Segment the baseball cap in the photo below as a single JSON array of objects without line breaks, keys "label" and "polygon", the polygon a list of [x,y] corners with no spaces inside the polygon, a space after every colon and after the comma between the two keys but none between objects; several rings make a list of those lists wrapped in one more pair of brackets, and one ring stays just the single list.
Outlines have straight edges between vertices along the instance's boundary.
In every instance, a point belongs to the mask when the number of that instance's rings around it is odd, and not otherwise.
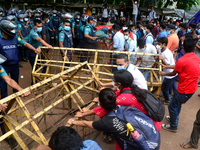
[{"label": "baseball cap", "polygon": [[173,24],[169,24],[166,29],[167,30],[176,29],[176,26]]},{"label": "baseball cap", "polygon": [[88,18],[88,22],[91,20],[95,21],[94,17],[93,16],[89,16]]}]

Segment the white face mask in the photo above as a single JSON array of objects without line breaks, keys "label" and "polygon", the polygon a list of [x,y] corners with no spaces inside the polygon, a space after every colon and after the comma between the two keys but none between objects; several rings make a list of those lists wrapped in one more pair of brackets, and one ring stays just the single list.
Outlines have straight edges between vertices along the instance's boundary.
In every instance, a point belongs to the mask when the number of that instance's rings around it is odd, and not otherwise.
[{"label": "white face mask", "polygon": [[123,29],[122,27],[123,31],[129,28],[127,27],[123,27]]},{"label": "white face mask", "polygon": [[140,48],[141,51],[144,51],[146,49],[146,45],[144,48]]},{"label": "white face mask", "polygon": [[159,51],[160,50],[162,49],[160,45],[156,45],[156,47]]},{"label": "white face mask", "polygon": [[116,82],[112,81],[112,84],[114,88],[118,89],[118,87],[114,85],[116,84],[114,83]]},{"label": "white face mask", "polygon": [[128,40],[129,36],[124,36],[125,40]]}]

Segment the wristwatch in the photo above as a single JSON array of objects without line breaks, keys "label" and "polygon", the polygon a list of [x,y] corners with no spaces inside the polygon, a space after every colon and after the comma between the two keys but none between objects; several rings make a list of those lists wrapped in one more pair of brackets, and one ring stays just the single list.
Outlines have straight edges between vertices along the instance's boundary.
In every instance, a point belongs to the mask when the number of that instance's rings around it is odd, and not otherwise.
[{"label": "wristwatch", "polygon": [[74,118],[71,122],[71,126],[75,120]]}]

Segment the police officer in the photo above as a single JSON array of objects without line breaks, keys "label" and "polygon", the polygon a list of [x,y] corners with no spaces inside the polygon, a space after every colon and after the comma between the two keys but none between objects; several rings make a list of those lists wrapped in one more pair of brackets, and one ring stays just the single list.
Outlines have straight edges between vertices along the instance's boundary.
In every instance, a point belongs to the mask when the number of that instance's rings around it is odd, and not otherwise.
[{"label": "police officer", "polygon": [[[84,38],[84,30],[88,22],[87,21],[87,20],[89,16],[87,14],[83,14],[82,19],[81,17],[81,22],[82,24],[79,29],[79,34],[80,40],[79,44],[80,42],[80,48],[86,48],[86,46]],[[87,52],[86,51],[82,51],[81,53],[80,51],[80,62],[83,62],[87,60],[88,59],[84,56],[86,55],[87,57]]]},{"label": "police officer", "polygon": [[80,23],[80,15],[78,14],[76,14],[74,18],[74,21],[72,23],[72,29],[73,41],[73,45],[74,43],[73,47],[77,47],[77,46],[79,43],[80,38],[79,37],[79,29],[81,24]]},{"label": "police officer", "polygon": [[[73,48],[73,43],[72,34],[70,26],[70,22],[69,20],[65,20],[63,23],[62,28],[59,34],[59,46],[62,47]],[[71,50],[67,51],[67,56],[66,58],[65,51],[62,49],[61,51],[63,55],[63,58],[64,56],[66,61],[71,61],[72,52],[70,51]]]},{"label": "police officer", "polygon": [[[42,24],[41,20],[39,20],[35,19],[34,22],[33,28],[31,30],[29,36],[29,42],[33,47],[37,49],[38,47],[43,45],[49,47],[47,48],[52,49],[52,46],[45,42],[42,38],[41,32],[42,30]],[[35,60],[36,54],[32,51],[29,50],[28,53],[28,58],[30,63],[32,67],[33,68]]]},{"label": "police officer", "polygon": [[57,16],[57,11],[55,10],[53,10],[53,16],[51,18],[54,29],[55,29],[54,40],[55,43],[53,44],[58,45],[58,29],[61,22],[60,18]]},{"label": "police officer", "polygon": [[[98,49],[98,45],[96,40],[97,38],[94,28],[94,26],[93,26],[95,22],[94,17],[90,16],[88,18],[88,23],[85,28],[84,31],[84,36],[85,44],[86,48],[91,49]],[[89,62],[89,56],[88,58],[89,52],[84,52],[84,56],[86,57],[88,62]]]},{"label": "police officer", "polygon": [[[10,21],[6,20],[2,20],[0,23],[0,28],[1,32],[0,37],[0,54],[1,54],[7,58],[7,59],[2,65],[5,70],[7,74],[11,73],[11,78],[15,80],[18,84],[19,70],[18,64],[20,61],[20,57],[18,48],[18,44],[21,45],[22,45],[30,49],[36,53],[41,51],[39,50],[41,49],[36,49],[31,45],[20,38],[21,37],[16,36],[16,26]],[[1,92],[1,98],[3,98],[7,97],[7,85],[5,81],[1,79],[0,78]],[[18,92],[15,90],[13,90],[13,92]]]},{"label": "police officer", "polygon": [[94,28],[94,24],[95,22],[94,17],[90,16],[88,18],[88,23],[85,28],[84,31],[84,35],[86,44],[86,48],[94,49],[98,49],[98,45],[96,40],[97,38]]},{"label": "police officer", "polygon": [[35,19],[40,20],[41,20],[41,15],[38,13],[35,14]]},{"label": "police officer", "polygon": [[[25,41],[28,42],[28,36],[31,30],[31,28],[29,24],[27,22],[28,22],[27,18],[28,19],[26,14],[21,14],[18,16],[19,20],[19,24],[17,25],[18,33],[19,37]],[[27,62],[27,53],[28,49],[27,48],[23,46],[19,46],[19,53],[20,51],[21,60]],[[25,20],[26,17],[26,21]]]},{"label": "police officer", "polygon": [[41,35],[42,33],[42,38],[46,43],[50,44],[50,37],[48,29],[49,16],[48,15],[44,13],[42,17],[42,30]]},{"label": "police officer", "polygon": [[4,12],[3,8],[0,7],[0,17],[3,17],[3,12]]}]

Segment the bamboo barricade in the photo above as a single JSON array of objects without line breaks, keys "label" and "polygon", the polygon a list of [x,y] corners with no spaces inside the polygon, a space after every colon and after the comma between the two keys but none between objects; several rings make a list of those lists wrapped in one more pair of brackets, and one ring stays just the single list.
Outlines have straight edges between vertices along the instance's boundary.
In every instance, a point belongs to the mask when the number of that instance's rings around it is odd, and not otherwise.
[{"label": "bamboo barricade", "polygon": [[[124,53],[128,55],[131,64],[132,63],[136,62],[137,57],[145,57],[147,56],[158,57],[159,55],[144,53],[128,52],[120,51],[102,50],[90,49],[70,48],[66,48],[54,47],[46,53],[42,50],[47,50],[47,47],[41,47],[42,51],[42,53],[38,54],[37,55],[32,73],[33,78],[33,82],[36,83],[37,81],[41,81],[58,73],[75,65],[81,64],[80,63],[81,58],[88,60],[90,60],[88,64],[92,67],[95,74],[98,79],[103,82],[110,82],[113,75],[111,70],[113,67],[117,67],[116,65],[112,65],[112,61],[116,61],[113,57],[114,52],[115,53]],[[149,80],[147,84],[151,92],[156,93],[156,96],[159,97],[161,89],[161,85],[162,79],[158,72],[162,70],[161,66],[156,68],[138,67],[138,69],[149,71],[150,71],[150,75]],[[73,77],[77,79],[78,80],[83,81],[92,79],[85,74],[90,70],[88,68],[84,68],[80,71],[82,72]],[[71,60],[70,62],[64,61],[62,60],[62,56],[60,52],[61,49],[63,49],[67,52],[68,51],[72,51],[74,52],[73,56],[70,55]],[[87,55],[89,56],[83,56],[84,52],[89,54]],[[156,62],[151,62],[147,60],[146,63],[154,63]],[[45,58],[46,59],[42,59],[42,54]],[[156,63],[159,64],[159,61]],[[69,77],[68,75],[65,77]]]},{"label": "bamboo barricade", "polygon": [[[18,144],[15,148],[17,149],[22,148],[23,150],[27,150],[35,148],[40,144],[48,145],[48,140],[53,132],[58,126],[65,125],[68,119],[74,117],[76,112],[82,110],[83,107],[87,107],[91,109],[95,107],[95,103],[91,103],[93,98],[91,97],[92,93],[99,93],[98,89],[92,87],[92,84],[97,84],[95,85],[99,87],[96,76],[87,62],[83,62],[48,78],[31,86],[26,88],[3,99],[1,99],[0,104],[8,103],[8,109],[2,110],[2,114],[0,116],[1,120],[1,124],[5,126],[7,132],[0,136],[1,148],[4,149],[9,149],[9,146],[2,141],[7,138],[14,137]],[[84,129],[81,127],[74,127],[78,132],[84,139],[92,139],[98,132],[93,129]],[[81,72],[81,69],[86,66],[89,68],[90,76],[88,75],[89,79],[84,82],[80,82],[74,77]],[[26,99],[22,95],[27,92],[32,92]],[[97,119],[96,115],[89,117],[85,119],[92,120]]]}]

